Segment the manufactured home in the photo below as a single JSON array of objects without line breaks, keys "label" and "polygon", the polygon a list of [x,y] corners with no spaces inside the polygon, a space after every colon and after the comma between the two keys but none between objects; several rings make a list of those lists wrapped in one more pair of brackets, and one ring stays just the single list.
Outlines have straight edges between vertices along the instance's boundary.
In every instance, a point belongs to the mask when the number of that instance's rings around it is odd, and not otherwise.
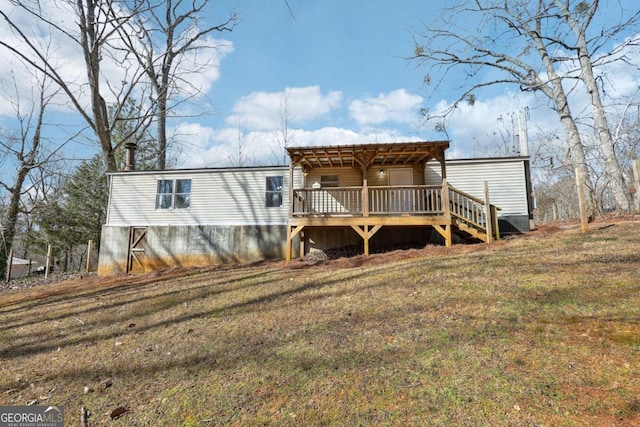
[{"label": "manufactured home", "polygon": [[444,160],[448,141],[287,148],[291,161],[289,166],[191,169],[154,171],[129,171],[109,173],[110,189],[106,223],[103,227],[98,271],[100,275],[148,271],[170,267],[198,266],[272,258],[289,260],[311,251],[356,245],[367,255],[371,249],[414,243],[440,242],[448,246],[461,240],[490,241],[506,233],[529,231],[532,210],[527,157],[461,160]]}]

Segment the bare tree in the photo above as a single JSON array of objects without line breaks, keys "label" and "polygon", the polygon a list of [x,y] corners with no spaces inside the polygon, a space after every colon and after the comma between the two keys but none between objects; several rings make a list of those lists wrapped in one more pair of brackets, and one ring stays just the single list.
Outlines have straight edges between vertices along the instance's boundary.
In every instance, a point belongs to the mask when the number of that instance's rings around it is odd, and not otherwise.
[{"label": "bare tree", "polygon": [[[48,4],[45,10],[38,0],[8,0],[15,8],[27,13],[35,21],[34,28],[43,25],[48,28],[50,37],[65,39],[78,48],[82,55],[85,67],[86,80],[80,84],[64,75],[59,64],[65,62],[57,58],[52,58],[45,55],[46,49],[39,45],[34,37],[10,14],[0,10],[0,16],[20,41],[20,46],[8,40],[0,40],[0,45],[55,83],[67,96],[71,104],[93,131],[98,141],[108,170],[116,170],[115,147],[111,139],[112,122],[110,122],[106,99],[114,97],[116,105],[121,105],[134,94],[134,90],[144,74],[139,68],[132,68],[129,63],[121,58],[114,58],[118,51],[118,30],[136,15],[142,12],[143,5],[138,1],[128,2],[130,9],[123,8],[121,3],[108,0],[62,0],[54,4]],[[102,65],[107,58],[112,60],[110,65],[121,67],[117,83],[104,73]],[[52,13],[51,7],[61,8],[74,17],[65,21],[74,21],[78,28],[67,28],[62,20],[54,20],[61,14]],[[85,100],[85,93],[88,93],[88,107]],[[149,119],[147,114],[142,121]]]},{"label": "bare tree", "polygon": [[[462,82],[459,95],[449,110],[444,112],[445,116],[455,109],[459,103],[465,101],[472,103],[476,101],[476,92],[493,85],[514,85],[525,91],[543,94],[557,113],[566,134],[566,142],[573,167],[583,169],[584,183],[592,199],[593,186],[587,165],[587,158],[575,116],[571,110],[565,81],[574,77],[566,67],[572,60],[565,51],[579,51],[577,46],[567,44],[571,31],[564,16],[560,12],[553,1],[537,0],[533,2],[526,0],[509,1],[497,0],[478,0],[471,2],[461,2],[447,9],[433,27],[427,27],[416,39],[415,59],[429,70],[424,82],[432,83],[433,75],[441,73],[440,80],[436,81],[436,89],[444,79],[451,77]],[[580,55],[596,55],[583,49]],[[469,22],[475,22],[476,26],[469,26]]]},{"label": "bare tree", "polygon": [[283,165],[287,164],[287,147],[291,146],[294,138],[294,131],[290,128],[290,123],[292,119],[291,112],[289,106],[289,101],[288,94],[286,92],[281,96],[279,112],[280,126],[278,129],[273,131],[272,145],[270,147],[272,161],[277,165]]},{"label": "bare tree", "polygon": [[[135,0],[128,2],[115,2],[111,0],[64,0],[42,7],[39,0],[9,0],[15,9],[24,12],[34,20],[33,27],[46,26],[52,39],[69,41],[81,53],[87,77],[78,83],[76,76],[67,77],[62,66],[64,59],[46,57],[35,36],[10,12],[0,11],[0,17],[20,41],[0,40],[0,45],[54,81],[67,96],[72,106],[83,118],[95,134],[108,170],[117,170],[116,150],[126,142],[134,142],[135,136],[144,133],[154,119],[157,126],[157,167],[165,169],[167,156],[167,118],[179,103],[201,94],[201,90],[190,76],[210,70],[214,64],[209,61],[197,62],[206,56],[196,54],[204,49],[219,48],[208,37],[211,33],[232,31],[238,19],[234,11],[216,25],[201,28],[202,13],[209,4],[208,0],[183,1]],[[122,111],[132,99],[141,107],[137,117],[127,117],[131,138],[111,139],[123,116]],[[64,22],[75,22],[77,27],[70,27]],[[66,14],[52,13],[51,7]]]},{"label": "bare tree", "polygon": [[[159,169],[165,169],[168,143],[167,122],[169,112],[177,105],[170,105],[171,100],[179,104],[178,98],[185,99],[198,95],[202,92],[189,77],[197,73],[204,72],[214,65],[208,62],[196,63],[197,52],[207,49],[218,49],[206,38],[212,33],[230,32],[234,29],[238,19],[233,11],[218,24],[201,27],[203,9],[211,2],[207,0],[184,1],[180,0],[169,0],[163,1],[145,0],[146,13],[138,15],[127,27],[120,27],[118,31],[126,46],[144,70],[153,90],[156,111],[158,164]],[[185,63],[188,58],[194,59],[187,67]]]},{"label": "bare tree", "polygon": [[250,158],[247,152],[248,150],[247,143],[245,137],[245,135],[241,129],[237,129],[236,140],[234,146],[234,152],[228,156],[228,161],[230,166],[241,167],[246,166]]},{"label": "bare tree", "polygon": [[[48,91],[49,82],[46,77],[38,82],[37,93],[37,102],[33,103],[30,111],[26,114],[22,112],[19,89],[15,94],[12,103],[19,128],[19,132],[15,136],[5,135],[0,138],[0,145],[2,149],[3,157],[0,163],[15,167],[16,172],[14,177],[5,179],[0,176],[0,186],[8,195],[9,200],[0,225],[1,236],[0,245],[0,279],[4,279],[6,275],[7,259],[11,250],[16,232],[17,221],[21,211],[21,205],[24,195],[32,191],[39,184],[38,180],[44,180],[47,174],[42,175],[46,165],[54,160],[64,144],[59,145],[53,148],[49,147],[45,150],[43,138],[43,128],[45,124],[45,110],[56,93]],[[41,172],[39,178],[28,176],[35,171]],[[13,84],[17,88],[17,84]]]},{"label": "bare tree", "polygon": [[[606,113],[600,94],[600,88],[594,75],[591,44],[597,47],[601,42],[600,38],[588,40],[587,33],[593,21],[600,4],[599,0],[593,0],[590,5],[587,1],[571,2],[567,0],[554,0],[554,4],[560,12],[563,20],[567,23],[574,38],[574,43],[570,44],[566,40],[560,45],[576,53],[580,67],[580,77],[590,98],[595,129],[598,136],[605,163],[605,169],[609,184],[612,190],[613,196],[618,208],[627,211],[631,208],[631,200],[624,181],[622,169],[616,156],[613,137],[607,120]],[[623,30],[627,29],[637,24],[640,16],[640,10],[607,31],[606,39],[614,37]],[[595,60],[603,61],[602,57]]]},{"label": "bare tree", "polygon": [[[614,100],[614,105],[618,106],[616,114],[610,117],[614,125],[613,138],[615,145],[616,156],[625,177],[625,182],[630,183],[635,183],[634,163],[640,156],[640,100],[637,98],[640,93],[640,86],[632,96],[621,99]],[[637,211],[640,204],[640,195],[633,184],[631,191],[633,200],[633,206]]]}]

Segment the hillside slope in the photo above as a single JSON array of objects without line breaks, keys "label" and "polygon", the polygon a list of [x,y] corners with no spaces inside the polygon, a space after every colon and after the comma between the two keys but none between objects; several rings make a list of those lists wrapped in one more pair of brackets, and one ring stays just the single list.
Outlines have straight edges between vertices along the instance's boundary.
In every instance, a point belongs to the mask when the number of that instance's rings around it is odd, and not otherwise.
[{"label": "hillside slope", "polygon": [[89,426],[306,425],[357,425],[632,426],[640,423],[640,222],[596,223],[586,235],[575,229],[547,229],[492,245],[437,247],[331,261],[314,265],[274,263],[166,271],[148,275],[77,279],[0,294],[0,405],[65,405],[66,426],[80,426],[80,407],[90,410]]}]

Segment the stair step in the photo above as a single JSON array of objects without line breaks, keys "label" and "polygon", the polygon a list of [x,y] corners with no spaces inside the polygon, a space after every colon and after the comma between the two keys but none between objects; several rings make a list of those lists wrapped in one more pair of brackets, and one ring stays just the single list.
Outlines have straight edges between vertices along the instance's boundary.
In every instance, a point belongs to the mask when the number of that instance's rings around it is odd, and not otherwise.
[{"label": "stair step", "polygon": [[454,225],[457,229],[470,235],[473,237],[486,242],[487,240],[487,236],[485,232],[482,232],[476,228],[466,223],[460,221],[456,221]]}]

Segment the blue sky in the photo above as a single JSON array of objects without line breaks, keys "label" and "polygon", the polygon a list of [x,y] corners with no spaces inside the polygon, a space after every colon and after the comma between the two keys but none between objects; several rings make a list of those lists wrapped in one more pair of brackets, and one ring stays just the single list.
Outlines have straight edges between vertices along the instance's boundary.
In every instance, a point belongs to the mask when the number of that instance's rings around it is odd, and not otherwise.
[{"label": "blue sky", "polygon": [[[433,14],[434,2],[406,1],[399,5],[392,2],[376,0],[367,2],[289,0],[290,9],[284,0],[238,1],[236,8],[242,19],[232,34],[225,34],[224,38],[233,44],[233,51],[220,60],[220,76],[211,89],[211,101],[217,112],[209,123],[219,130],[233,123],[234,118],[240,123],[248,122],[245,131],[275,131],[254,123],[252,103],[261,94],[276,104],[279,96],[286,97],[293,130],[293,145],[304,145],[311,142],[318,144],[341,144],[365,140],[385,142],[390,139],[422,138],[425,131],[417,129],[418,111],[423,101],[421,93],[424,72],[405,59],[413,53],[413,44],[409,29],[420,26],[423,19]],[[362,112],[364,108],[378,102],[377,114]]]},{"label": "blue sky", "polygon": [[[318,145],[440,139],[447,137],[433,130],[433,123],[422,124],[418,114],[420,108],[438,110],[454,100],[459,81],[448,80],[435,91],[422,83],[427,70],[406,59],[414,52],[413,35],[438,16],[445,1],[404,0],[396,2],[373,0],[365,2],[329,0],[321,1],[289,0],[273,0],[257,1],[245,0],[234,3],[243,20],[233,33],[224,36],[234,48],[220,60],[220,77],[213,85],[209,98],[217,112],[206,125],[215,130],[208,134],[209,144],[185,153],[181,161],[187,166],[218,166],[235,156],[229,152],[241,137],[252,150],[247,162],[274,163],[274,157],[264,148],[275,143],[281,121],[283,99],[287,100],[291,145]],[[558,131],[558,120],[544,98],[509,86],[501,86],[484,91],[473,108],[465,106],[448,121],[448,136],[452,141],[449,157],[470,157],[492,155],[499,152],[506,155],[505,139],[512,129],[511,120],[519,110],[526,109],[530,133],[546,134]],[[611,76],[613,86],[618,79],[627,81],[619,96],[629,96],[639,84],[637,70],[624,69]],[[577,112],[586,114],[586,98],[576,92]],[[632,10],[638,7],[633,1],[623,1]],[[610,47],[621,41],[612,39]]]},{"label": "blue sky", "polygon": [[238,54],[229,56],[222,65],[222,70],[233,70],[228,81],[235,92],[262,90],[267,91],[280,91],[284,86],[299,87],[318,85],[329,90],[347,90],[360,98],[362,94],[375,95],[404,87],[419,90],[421,83],[421,73],[403,59],[411,55],[413,50],[412,41],[408,29],[420,24],[421,19],[428,18],[434,7],[424,7],[429,2],[404,0],[401,7],[394,2],[376,0],[363,2],[327,0],[323,1],[290,1],[291,15],[284,0],[267,0],[263,2],[249,1],[237,8],[243,19],[235,32],[227,37],[234,42],[234,47]]},{"label": "blue sky", "polygon": [[[196,79],[204,90],[197,102],[206,115],[180,118],[170,123],[181,147],[175,167],[218,167],[238,163],[240,146],[244,165],[283,163],[278,151],[283,138],[283,118],[287,117],[288,145],[320,145],[443,139],[445,135],[433,131],[433,124],[422,125],[418,115],[419,109],[440,110],[454,100],[460,80],[448,80],[435,91],[422,83],[426,70],[407,60],[414,50],[412,34],[437,16],[446,0],[371,0],[365,1],[341,0],[281,0],[212,0],[203,20],[216,23],[234,7],[242,19],[232,33],[215,34],[218,51],[205,53],[216,67]],[[513,115],[526,108],[531,139],[558,131],[558,119],[541,96],[504,86],[482,91],[474,107],[464,106],[447,121],[451,142],[449,157],[477,157],[510,151],[505,146]],[[640,82],[638,68],[618,67],[607,70],[607,79],[618,97],[629,97],[636,92]],[[81,78],[83,72],[80,55],[67,43],[58,45],[56,51],[71,78]],[[73,142],[67,148],[78,158],[88,157],[94,152],[84,143]],[[6,103],[0,103],[0,124],[10,129],[13,113]],[[588,115],[586,98],[576,91],[574,113]],[[63,122],[71,114],[61,106],[52,122]],[[627,7],[638,10],[637,0],[622,0]],[[6,68],[0,73],[5,89],[8,77]],[[631,61],[640,64],[640,56],[632,52]],[[0,37],[10,37],[1,25]],[[618,0],[602,0],[606,10],[607,2],[614,4]],[[7,7],[7,0],[0,0],[0,7]],[[609,48],[623,40],[611,40]],[[30,85],[26,79],[23,84],[25,91]]]}]

